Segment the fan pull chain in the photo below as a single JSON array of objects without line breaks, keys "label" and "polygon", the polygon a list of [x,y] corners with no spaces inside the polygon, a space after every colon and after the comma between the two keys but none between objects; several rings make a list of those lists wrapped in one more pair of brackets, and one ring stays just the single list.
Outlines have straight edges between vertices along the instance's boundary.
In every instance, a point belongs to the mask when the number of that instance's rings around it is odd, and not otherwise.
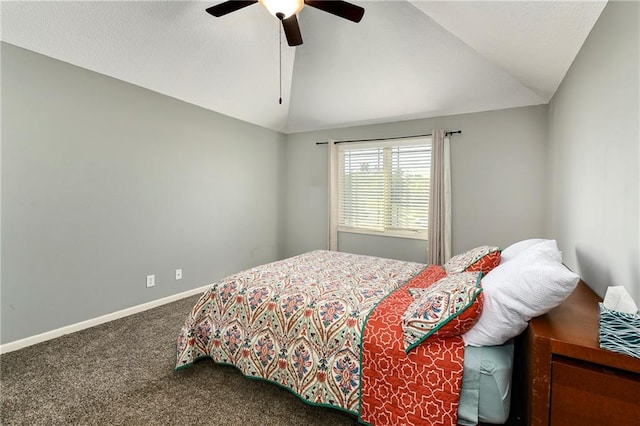
[{"label": "fan pull chain", "polygon": [[282,25],[281,20],[279,23],[278,21],[279,29],[279,96],[280,94],[279,100],[279,104],[282,104]]}]

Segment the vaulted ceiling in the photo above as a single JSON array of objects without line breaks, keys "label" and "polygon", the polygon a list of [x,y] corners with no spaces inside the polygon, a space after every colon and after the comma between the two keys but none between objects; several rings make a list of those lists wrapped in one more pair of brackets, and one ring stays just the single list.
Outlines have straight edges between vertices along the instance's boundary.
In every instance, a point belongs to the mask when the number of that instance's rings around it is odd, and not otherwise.
[{"label": "vaulted ceiling", "polygon": [[[465,113],[548,103],[603,9],[607,1],[352,1],[366,9],[362,22],[356,24],[307,6],[298,15],[304,44],[294,48],[279,44],[279,22],[259,3],[217,19],[204,12],[206,8],[220,2],[212,1],[2,1],[1,36],[3,41],[206,108],[245,121],[286,133]],[[283,102],[278,104],[281,81]]]}]

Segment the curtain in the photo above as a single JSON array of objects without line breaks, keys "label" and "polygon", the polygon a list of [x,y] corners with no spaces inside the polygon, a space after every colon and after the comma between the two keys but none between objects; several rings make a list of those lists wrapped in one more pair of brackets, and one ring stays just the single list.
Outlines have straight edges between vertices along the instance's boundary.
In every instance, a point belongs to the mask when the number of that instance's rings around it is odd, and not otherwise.
[{"label": "curtain", "polygon": [[329,140],[328,143],[328,244],[328,249],[332,251],[338,251],[338,181],[337,177],[338,159],[338,147],[335,142],[335,140]]},{"label": "curtain", "polygon": [[445,130],[437,129],[432,132],[432,153],[428,226],[428,240],[427,263],[441,265],[451,258],[451,193],[450,158],[450,143]]}]

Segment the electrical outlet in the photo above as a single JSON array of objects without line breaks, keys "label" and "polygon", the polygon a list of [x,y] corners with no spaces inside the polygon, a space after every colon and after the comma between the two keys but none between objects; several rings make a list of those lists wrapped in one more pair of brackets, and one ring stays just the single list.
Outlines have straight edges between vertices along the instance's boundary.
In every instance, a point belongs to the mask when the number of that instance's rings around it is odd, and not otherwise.
[{"label": "electrical outlet", "polygon": [[182,269],[180,268],[181,269],[176,269],[175,274],[175,279],[177,280],[181,280],[182,278]]},{"label": "electrical outlet", "polygon": [[146,280],[146,287],[151,287],[155,286],[155,275],[147,275]]}]

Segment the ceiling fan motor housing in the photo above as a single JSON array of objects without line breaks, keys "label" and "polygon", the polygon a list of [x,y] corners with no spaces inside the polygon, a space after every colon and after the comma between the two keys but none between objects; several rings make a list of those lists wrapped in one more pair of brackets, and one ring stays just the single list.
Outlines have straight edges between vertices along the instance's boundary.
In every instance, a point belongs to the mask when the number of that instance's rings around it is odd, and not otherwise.
[{"label": "ceiling fan motor housing", "polygon": [[281,21],[289,46],[300,46],[303,42],[297,18],[297,14],[301,11],[305,4],[312,7],[342,18],[355,22],[360,22],[364,14],[364,9],[361,7],[342,0],[332,0],[328,1],[316,0],[228,0],[206,9],[206,12],[216,17],[220,17],[244,8],[259,2],[276,18]]}]

